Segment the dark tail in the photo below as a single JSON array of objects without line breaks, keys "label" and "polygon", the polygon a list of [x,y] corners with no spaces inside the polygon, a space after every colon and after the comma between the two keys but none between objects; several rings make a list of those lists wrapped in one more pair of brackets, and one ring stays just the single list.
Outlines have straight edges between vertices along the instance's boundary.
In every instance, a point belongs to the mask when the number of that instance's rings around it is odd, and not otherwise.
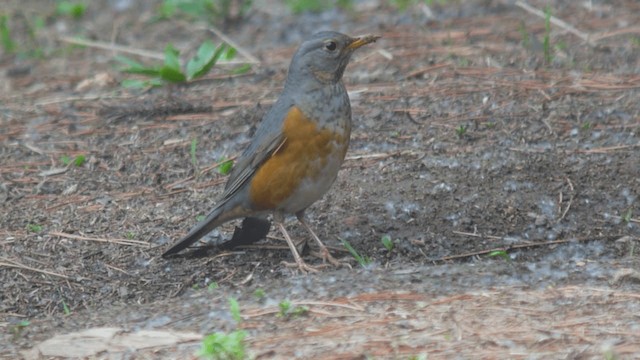
[{"label": "dark tail", "polygon": [[176,254],[185,249],[203,237],[211,231],[222,224],[234,218],[227,212],[223,211],[224,206],[218,206],[202,221],[199,223],[183,238],[163,253],[162,257],[167,257]]}]

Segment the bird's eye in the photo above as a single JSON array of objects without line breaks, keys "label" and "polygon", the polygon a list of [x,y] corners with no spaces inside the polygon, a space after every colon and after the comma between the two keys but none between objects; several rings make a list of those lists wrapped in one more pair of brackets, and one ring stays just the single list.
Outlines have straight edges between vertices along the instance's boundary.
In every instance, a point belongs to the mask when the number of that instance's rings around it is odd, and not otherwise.
[{"label": "bird's eye", "polygon": [[325,43],[325,47],[328,51],[332,51],[336,50],[337,46],[336,42],[332,41],[330,41]]}]

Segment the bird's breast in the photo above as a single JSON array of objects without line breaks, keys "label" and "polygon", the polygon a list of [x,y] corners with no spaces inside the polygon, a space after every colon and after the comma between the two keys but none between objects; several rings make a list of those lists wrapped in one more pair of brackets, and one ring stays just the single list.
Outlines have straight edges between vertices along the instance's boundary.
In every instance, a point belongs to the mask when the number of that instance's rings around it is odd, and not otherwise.
[{"label": "bird's breast", "polygon": [[306,115],[298,108],[294,106],[290,110],[283,121],[282,130],[285,139],[283,143],[258,169],[251,182],[250,195],[253,203],[259,210],[282,210],[286,212],[293,213],[304,209],[320,198],[329,188],[334,181],[348,149],[350,132],[350,119],[347,117],[330,121],[315,120]]}]

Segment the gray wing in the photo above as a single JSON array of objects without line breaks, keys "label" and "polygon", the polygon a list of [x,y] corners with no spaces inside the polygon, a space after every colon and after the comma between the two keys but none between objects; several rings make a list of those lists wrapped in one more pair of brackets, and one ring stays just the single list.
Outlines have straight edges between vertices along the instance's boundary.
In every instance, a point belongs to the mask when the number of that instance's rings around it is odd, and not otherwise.
[{"label": "gray wing", "polygon": [[283,117],[288,113],[293,105],[291,101],[283,100],[287,96],[281,96],[264,117],[256,132],[252,141],[242,154],[236,161],[230,175],[220,202],[225,202],[241,189],[255,173],[259,166],[265,161],[284,143],[285,139],[282,130]]}]

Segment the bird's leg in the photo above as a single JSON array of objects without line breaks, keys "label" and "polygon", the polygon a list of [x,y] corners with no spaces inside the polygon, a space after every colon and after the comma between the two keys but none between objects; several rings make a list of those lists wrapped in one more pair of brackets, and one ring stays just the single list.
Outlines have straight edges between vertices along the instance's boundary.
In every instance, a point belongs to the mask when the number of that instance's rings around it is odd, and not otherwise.
[{"label": "bird's leg", "polygon": [[312,238],[316,241],[320,248],[321,257],[325,263],[328,261],[335,266],[339,266],[344,265],[341,263],[332,256],[327,248],[322,242],[305,220],[304,215],[304,211],[296,213],[296,216],[298,220],[307,231],[311,234]]},{"label": "bird's leg", "polygon": [[306,264],[299,254],[294,243],[285,228],[284,223],[284,217],[282,216],[274,215],[274,221],[280,230],[284,237],[293,255],[295,262],[295,264],[284,262],[282,263],[289,267],[298,265],[297,266],[300,271],[304,273],[311,272],[318,272],[318,270],[310,265]]}]

